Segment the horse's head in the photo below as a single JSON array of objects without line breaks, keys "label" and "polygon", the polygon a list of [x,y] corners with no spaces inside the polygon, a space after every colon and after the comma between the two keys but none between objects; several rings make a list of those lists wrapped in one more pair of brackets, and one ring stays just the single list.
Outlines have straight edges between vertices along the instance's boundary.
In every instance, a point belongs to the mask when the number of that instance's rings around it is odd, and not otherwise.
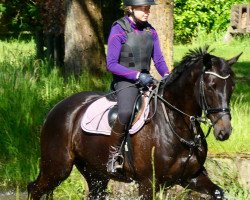
[{"label": "horse's head", "polygon": [[238,59],[242,53],[229,60],[225,60],[221,58],[213,56],[207,53],[203,57],[203,65],[204,65],[199,83],[199,100],[201,108],[203,109],[206,115],[211,121],[213,125],[214,130],[214,134],[217,140],[223,141],[228,139],[232,131],[231,120],[230,107],[229,109],[230,100],[234,87],[233,73],[231,67]]}]

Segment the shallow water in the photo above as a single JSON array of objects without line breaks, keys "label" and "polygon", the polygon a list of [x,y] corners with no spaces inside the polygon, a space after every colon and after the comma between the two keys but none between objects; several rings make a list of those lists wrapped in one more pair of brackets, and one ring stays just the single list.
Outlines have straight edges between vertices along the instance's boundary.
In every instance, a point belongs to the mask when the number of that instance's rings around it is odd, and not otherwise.
[{"label": "shallow water", "polygon": [[10,191],[6,192],[0,193],[0,200],[27,200],[27,193],[25,192],[21,192],[17,193],[14,191]]},{"label": "shallow water", "polygon": [[[232,158],[232,157],[225,155],[217,155],[209,156],[207,160],[207,169],[209,174],[212,179],[217,180],[218,183],[224,185],[228,183],[232,184],[231,178],[236,178],[241,183],[243,187],[248,188],[250,187],[250,157],[248,153],[243,155],[238,155]],[[129,184],[118,182],[111,181],[109,185],[109,191],[113,191],[106,200],[115,200],[119,199],[124,200],[135,200],[139,199],[138,190],[138,185],[133,182]],[[13,191],[0,192],[0,200],[27,200],[27,191],[16,192],[15,190],[11,190]],[[168,195],[174,196],[179,193],[183,192],[183,188],[177,186],[165,193],[163,197],[159,198],[163,200],[168,199]],[[245,198],[237,198],[233,196],[236,194],[226,194],[229,200],[245,200]],[[199,199],[211,199],[208,197],[200,194],[196,194],[194,199],[198,200]],[[54,197],[55,200],[68,200],[68,198],[61,197],[59,198]]]}]

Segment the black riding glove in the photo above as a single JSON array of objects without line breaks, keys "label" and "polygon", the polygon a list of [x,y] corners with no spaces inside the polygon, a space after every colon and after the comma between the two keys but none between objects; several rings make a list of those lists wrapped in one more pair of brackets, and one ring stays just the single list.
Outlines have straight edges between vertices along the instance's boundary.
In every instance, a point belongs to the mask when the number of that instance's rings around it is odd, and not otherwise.
[{"label": "black riding glove", "polygon": [[169,82],[169,81],[171,78],[172,77],[168,74],[164,76],[161,81],[165,83]]},{"label": "black riding glove", "polygon": [[153,78],[150,74],[144,73],[140,73],[138,80],[138,83],[143,87],[145,87],[151,84],[152,84],[154,79]]}]

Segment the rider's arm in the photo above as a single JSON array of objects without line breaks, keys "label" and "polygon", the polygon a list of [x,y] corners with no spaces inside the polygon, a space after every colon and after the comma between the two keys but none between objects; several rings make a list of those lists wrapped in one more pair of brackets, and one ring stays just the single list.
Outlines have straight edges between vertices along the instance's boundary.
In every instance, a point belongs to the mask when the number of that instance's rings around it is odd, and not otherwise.
[{"label": "rider's arm", "polygon": [[109,37],[108,42],[107,59],[106,57],[107,66],[107,70],[111,72],[113,74],[124,77],[131,80],[135,80],[138,78],[139,74],[139,72],[135,70],[130,69],[124,66],[119,64],[119,59],[122,46],[126,41],[127,37],[126,34],[119,24],[115,24],[112,28]]},{"label": "rider's arm", "polygon": [[154,46],[153,47],[152,58],[154,62],[156,68],[159,73],[162,77],[169,74],[169,70],[162,53],[159,42],[159,38],[157,33],[154,28],[153,30],[152,28],[152,33]]}]

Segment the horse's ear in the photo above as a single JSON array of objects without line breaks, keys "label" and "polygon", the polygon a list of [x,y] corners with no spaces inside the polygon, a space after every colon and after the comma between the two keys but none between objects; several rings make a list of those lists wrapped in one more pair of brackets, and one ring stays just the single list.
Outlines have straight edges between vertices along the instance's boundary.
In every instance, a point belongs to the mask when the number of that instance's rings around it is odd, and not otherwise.
[{"label": "horse's ear", "polygon": [[203,55],[203,65],[205,66],[206,70],[211,68],[212,66],[211,55],[207,53]]},{"label": "horse's ear", "polygon": [[236,63],[239,58],[242,54],[243,52],[240,53],[240,54],[228,60],[227,61],[228,65],[231,66]]}]

